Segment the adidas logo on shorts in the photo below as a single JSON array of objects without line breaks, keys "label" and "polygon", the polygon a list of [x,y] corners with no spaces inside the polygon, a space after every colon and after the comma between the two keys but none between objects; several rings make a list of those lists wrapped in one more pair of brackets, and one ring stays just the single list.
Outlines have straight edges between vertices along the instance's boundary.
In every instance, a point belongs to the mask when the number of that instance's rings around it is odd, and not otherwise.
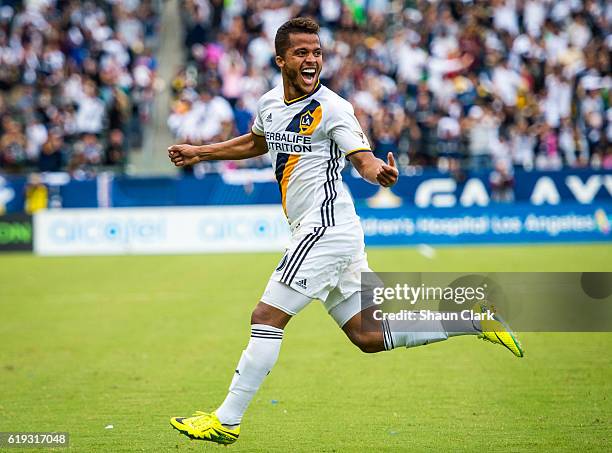
[{"label": "adidas logo on shorts", "polygon": [[296,281],[296,285],[297,285],[304,289],[307,289],[307,279],[301,279],[303,280]]},{"label": "adidas logo on shorts", "polygon": [[268,122],[272,122],[272,113],[271,113],[266,117],[265,121]]}]

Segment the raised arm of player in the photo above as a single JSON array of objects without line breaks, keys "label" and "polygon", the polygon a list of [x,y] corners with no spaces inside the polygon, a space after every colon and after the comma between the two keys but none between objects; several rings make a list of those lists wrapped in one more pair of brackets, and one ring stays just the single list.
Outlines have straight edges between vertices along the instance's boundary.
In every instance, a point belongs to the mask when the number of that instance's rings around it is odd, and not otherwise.
[{"label": "raised arm of player", "polygon": [[202,161],[219,160],[241,160],[265,154],[268,150],[265,138],[256,134],[251,132],[227,141],[211,144],[198,146],[186,144],[181,144],[173,145],[168,148],[168,156],[175,166],[179,167],[192,165]]},{"label": "raised arm of player", "polygon": [[397,181],[399,174],[392,152],[388,152],[388,164],[382,160],[377,158],[370,152],[361,152],[353,154],[348,157],[351,162],[361,176],[366,180],[374,184],[378,184],[384,187],[392,187]]}]

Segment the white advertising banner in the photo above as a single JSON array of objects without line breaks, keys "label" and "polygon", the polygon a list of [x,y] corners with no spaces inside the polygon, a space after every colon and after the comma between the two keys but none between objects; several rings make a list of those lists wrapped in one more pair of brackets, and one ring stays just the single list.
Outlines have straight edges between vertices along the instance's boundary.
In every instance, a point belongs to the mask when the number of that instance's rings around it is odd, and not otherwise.
[{"label": "white advertising banner", "polygon": [[237,206],[182,208],[135,208],[46,210],[34,215],[34,252],[40,255],[108,255],[131,254],[182,254],[212,252],[282,251],[288,244],[290,239],[289,229],[281,207],[274,205],[257,206]]}]

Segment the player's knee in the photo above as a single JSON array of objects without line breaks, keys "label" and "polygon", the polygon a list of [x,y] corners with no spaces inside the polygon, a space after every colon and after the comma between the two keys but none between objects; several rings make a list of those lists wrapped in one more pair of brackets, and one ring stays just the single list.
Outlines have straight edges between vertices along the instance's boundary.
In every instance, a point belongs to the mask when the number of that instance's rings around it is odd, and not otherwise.
[{"label": "player's knee", "polygon": [[267,305],[259,303],[253,310],[251,317],[251,324],[264,324],[268,325],[269,322],[273,317],[269,310]]},{"label": "player's knee", "polygon": [[378,336],[372,332],[354,332],[349,335],[349,337],[353,344],[359,348],[362,352],[367,353],[374,353],[382,351],[384,348],[380,343]]},{"label": "player's knee", "polygon": [[259,302],[252,312],[251,319],[251,324],[261,324],[268,325],[280,328],[284,328],[290,319],[291,316],[276,308],[261,302]]}]

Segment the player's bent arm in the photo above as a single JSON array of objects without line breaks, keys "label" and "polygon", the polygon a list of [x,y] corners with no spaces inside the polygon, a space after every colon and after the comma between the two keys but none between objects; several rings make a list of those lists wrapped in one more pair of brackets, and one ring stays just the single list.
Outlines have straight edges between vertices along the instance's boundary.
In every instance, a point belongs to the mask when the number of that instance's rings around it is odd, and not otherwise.
[{"label": "player's bent arm", "polygon": [[373,184],[378,184],[376,177],[379,169],[384,162],[382,160],[375,157],[372,152],[359,152],[348,156],[349,159],[362,178]]},{"label": "player's bent arm", "polygon": [[394,158],[392,153],[388,153],[388,164],[382,160],[377,158],[370,152],[359,152],[347,156],[362,178],[373,184],[379,184],[384,187],[389,187],[394,185],[399,177],[399,173],[396,167]]},{"label": "player's bent arm", "polygon": [[265,138],[256,134],[250,132],[241,136],[222,142],[198,146],[184,144],[178,145],[174,145],[168,148],[168,154],[173,163],[177,166],[192,165],[201,161],[224,160],[240,160],[258,156],[265,154],[268,150]]},{"label": "player's bent arm", "polygon": [[201,161],[210,160],[240,160],[258,156],[265,154],[268,150],[265,138],[256,134],[250,132],[246,134],[224,142],[207,145],[202,146],[199,155]]}]

